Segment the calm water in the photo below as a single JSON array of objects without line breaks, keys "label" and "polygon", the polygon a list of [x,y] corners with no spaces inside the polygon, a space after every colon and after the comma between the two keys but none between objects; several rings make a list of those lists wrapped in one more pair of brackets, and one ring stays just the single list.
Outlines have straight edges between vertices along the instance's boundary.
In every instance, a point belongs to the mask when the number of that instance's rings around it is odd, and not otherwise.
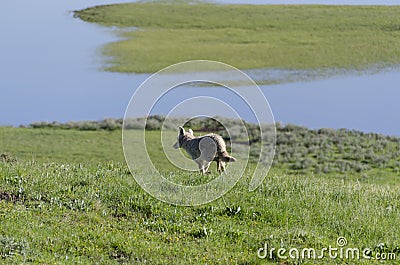
[{"label": "calm water", "polygon": [[[0,45],[0,87],[1,91],[0,102],[0,125],[18,125],[41,121],[97,120],[109,117],[122,117],[133,92],[148,75],[110,73],[99,71],[102,63],[99,55],[102,44],[115,40],[112,30],[86,23],[72,17],[70,11],[96,5],[124,1],[93,0],[89,1],[45,0],[14,0],[12,1],[0,1],[0,30],[2,34]],[[398,121],[400,90],[396,89],[400,81],[400,70],[394,70],[376,74],[360,75],[343,75],[321,80],[297,82],[261,87],[268,99],[276,120],[285,123],[294,123],[314,128],[327,127],[339,128],[343,127],[400,136],[400,125]],[[397,1],[332,1],[331,4],[398,4]],[[267,3],[271,4],[282,3],[315,3],[319,1],[261,1],[253,0],[252,3]],[[159,106],[159,113],[168,112],[169,104]],[[189,91],[185,97],[189,97],[198,93]],[[249,1],[238,1],[230,0],[225,2],[241,3]],[[284,72],[294,76],[299,73]],[[219,97],[227,97],[221,91]],[[274,75],[277,70],[266,73]],[[257,78],[257,74],[249,73]]]},{"label": "calm water", "polygon": [[274,113],[276,121],[289,122],[315,128],[327,127],[340,128],[350,128],[360,130],[367,132],[377,132],[392,135],[400,136],[400,127],[399,123],[400,103],[399,105],[400,93],[399,87],[400,81],[400,71],[393,71],[374,75],[360,76],[342,76],[319,81],[296,83],[264,87],[263,88],[268,98]]}]

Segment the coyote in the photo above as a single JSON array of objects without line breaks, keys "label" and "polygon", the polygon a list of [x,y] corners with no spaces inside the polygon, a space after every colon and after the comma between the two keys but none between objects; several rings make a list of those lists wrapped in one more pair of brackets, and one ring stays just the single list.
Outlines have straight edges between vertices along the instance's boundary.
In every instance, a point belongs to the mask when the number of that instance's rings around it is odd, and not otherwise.
[{"label": "coyote", "polygon": [[218,174],[225,170],[225,162],[235,162],[237,159],[229,155],[226,150],[226,146],[225,142],[221,136],[217,134],[209,134],[199,137],[195,137],[192,130],[190,128],[187,133],[183,127],[179,127],[179,135],[177,141],[173,146],[175,149],[182,148],[186,150],[186,151],[191,157],[198,165],[200,170],[203,174],[207,173],[210,165],[212,161],[217,161],[217,168]]}]

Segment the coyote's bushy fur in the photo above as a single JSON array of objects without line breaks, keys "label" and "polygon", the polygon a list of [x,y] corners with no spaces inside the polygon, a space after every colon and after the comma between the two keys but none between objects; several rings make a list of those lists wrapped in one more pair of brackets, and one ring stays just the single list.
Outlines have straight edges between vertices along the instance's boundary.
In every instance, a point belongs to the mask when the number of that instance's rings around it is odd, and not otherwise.
[{"label": "coyote's bushy fur", "polygon": [[235,162],[236,160],[234,157],[230,156],[226,150],[226,146],[225,142],[221,136],[217,134],[209,134],[199,137],[195,137],[192,130],[190,128],[187,133],[183,127],[179,127],[179,133],[177,142],[173,146],[175,149],[182,148],[186,150],[186,151],[191,157],[198,165],[200,170],[203,174],[208,172],[209,167],[212,161],[217,161],[217,170],[219,173],[225,170],[225,162]]}]

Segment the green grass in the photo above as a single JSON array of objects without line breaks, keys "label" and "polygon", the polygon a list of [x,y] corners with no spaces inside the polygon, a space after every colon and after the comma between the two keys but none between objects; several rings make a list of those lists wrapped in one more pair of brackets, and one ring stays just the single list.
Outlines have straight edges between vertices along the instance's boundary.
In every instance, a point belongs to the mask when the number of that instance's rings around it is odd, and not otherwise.
[{"label": "green grass", "polygon": [[116,26],[125,29],[121,34],[121,40],[106,45],[103,50],[106,56],[111,56],[107,70],[122,72],[154,72],[174,63],[188,60],[201,59],[215,60],[230,64],[240,69],[269,68],[298,69],[316,69],[327,68],[364,69],[371,67],[381,67],[400,63],[400,21],[398,16],[400,7],[394,6],[357,6],[273,5],[221,5],[200,3],[192,4],[179,2],[179,4],[165,3],[139,3],[99,6],[75,12],[76,16],[86,21],[108,26]]},{"label": "green grass", "polygon": [[[400,253],[400,244],[397,224],[400,217],[400,185],[392,179],[398,175],[388,170],[381,171],[390,181],[370,179],[364,180],[361,173],[350,171],[345,173],[304,173],[292,170],[284,162],[274,166],[261,187],[252,193],[248,191],[249,177],[248,172],[229,193],[220,199],[209,204],[195,207],[180,207],[163,203],[151,197],[138,186],[124,163],[120,147],[121,131],[85,131],[53,129],[1,128],[0,153],[7,152],[15,156],[18,161],[0,161],[0,263],[19,264],[24,263],[43,264],[258,264],[295,264],[298,260],[279,260],[275,255],[273,260],[257,258],[257,250],[267,243],[272,247],[321,249],[330,245],[335,247],[337,236],[347,237],[349,247],[371,248],[374,254],[380,251]],[[187,183],[187,179],[200,179],[198,174],[188,173],[168,167],[164,159],[154,161],[173,175],[175,180]],[[302,260],[303,264],[343,264],[346,260],[326,258],[322,260]],[[148,144],[157,146],[158,131],[148,133]],[[379,261],[348,260],[349,264],[379,264]]]},{"label": "green grass", "polygon": [[[352,247],[374,247],[383,242],[391,252],[399,245],[397,226],[399,215],[399,187],[387,187],[340,182],[308,176],[289,176],[274,170],[262,187],[252,193],[247,191],[248,179],[242,181],[224,198],[207,205],[198,207],[177,207],[159,202],[143,192],[135,183],[123,165],[109,163],[98,166],[75,164],[63,165],[59,163],[45,164],[22,163],[15,165],[1,165],[1,189],[7,190],[8,198],[3,191],[0,203],[1,234],[21,244],[24,251],[2,260],[12,262],[83,264],[99,263],[106,264],[131,263],[172,264],[265,264],[266,260],[257,259],[257,250],[266,242],[275,247],[311,247],[320,248],[334,245],[338,236],[345,236]],[[318,264],[342,264],[342,260],[331,260],[327,258]]]},{"label": "green grass", "polygon": [[0,134],[1,138],[0,147],[0,153],[10,153],[21,159],[43,162],[63,161],[66,162],[78,162],[82,161],[89,162],[97,162],[114,161],[123,162],[124,158],[122,150],[121,135],[121,131],[87,131],[71,130],[49,129],[39,129],[0,127]]}]

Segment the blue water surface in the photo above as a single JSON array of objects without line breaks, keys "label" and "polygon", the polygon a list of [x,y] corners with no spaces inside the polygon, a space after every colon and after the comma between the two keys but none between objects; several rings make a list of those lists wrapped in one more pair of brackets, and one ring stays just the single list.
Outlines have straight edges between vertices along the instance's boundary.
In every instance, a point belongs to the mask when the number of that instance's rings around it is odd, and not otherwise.
[{"label": "blue water surface", "polygon": [[[123,117],[127,105],[134,91],[149,75],[145,74],[126,74],[105,72],[101,70],[104,60],[100,55],[102,44],[117,40],[114,30],[81,21],[71,16],[71,11],[91,6],[119,2],[132,2],[122,0],[114,1],[100,0],[80,1],[58,0],[15,0],[11,1],[0,1],[0,29],[2,33],[0,45],[0,125],[25,125],[38,121],[57,121],[61,122]],[[400,127],[398,115],[400,108],[398,103],[399,95],[400,72],[397,68],[373,74],[342,74],[316,80],[300,81],[261,87],[271,106],[276,121],[298,124],[313,128],[329,127],[334,128],[347,128],[400,136]],[[315,3],[330,4],[370,4],[389,5],[398,4],[397,1],[313,1],[309,0],[289,1],[250,1],[220,0],[224,3],[283,4]],[[169,104],[159,106],[159,114],[168,113]],[[276,74],[276,70],[265,70],[267,74]],[[288,76],[297,73],[285,72]],[[189,91],[185,97],[192,96]]]}]

